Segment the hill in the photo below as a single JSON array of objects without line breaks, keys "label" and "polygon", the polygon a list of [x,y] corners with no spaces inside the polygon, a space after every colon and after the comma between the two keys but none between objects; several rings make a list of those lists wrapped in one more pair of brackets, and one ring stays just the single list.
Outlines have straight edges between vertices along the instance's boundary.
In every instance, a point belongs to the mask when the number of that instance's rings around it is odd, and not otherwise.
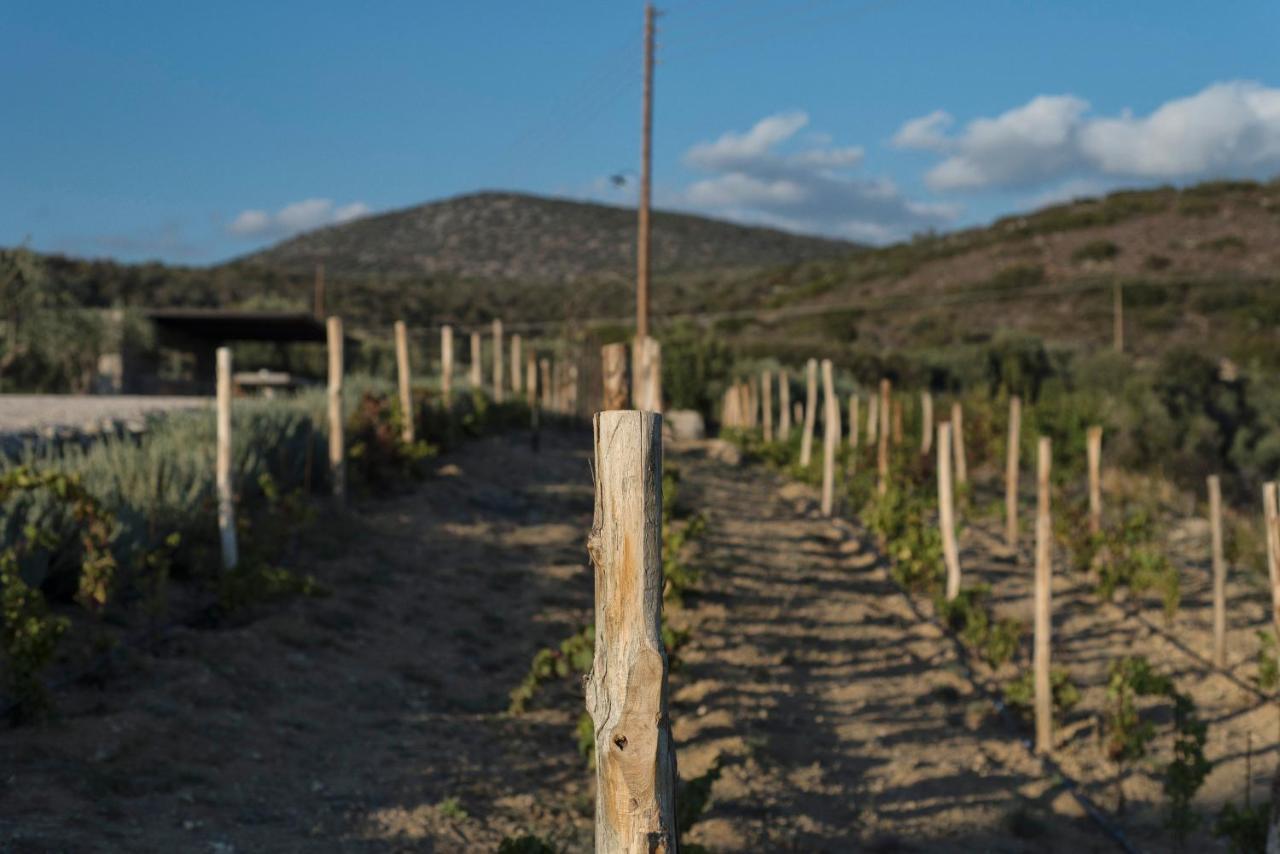
[{"label": "hill", "polygon": [[[537,283],[630,279],[634,275],[636,214],[634,209],[514,193],[481,192],[393,211],[307,232],[237,260],[236,264],[309,274],[319,262],[334,276],[438,276]],[[846,242],[793,234],[773,229],[744,226],[693,215],[655,212],[652,223],[652,262],[655,273],[772,265],[851,254],[860,247]]]}]

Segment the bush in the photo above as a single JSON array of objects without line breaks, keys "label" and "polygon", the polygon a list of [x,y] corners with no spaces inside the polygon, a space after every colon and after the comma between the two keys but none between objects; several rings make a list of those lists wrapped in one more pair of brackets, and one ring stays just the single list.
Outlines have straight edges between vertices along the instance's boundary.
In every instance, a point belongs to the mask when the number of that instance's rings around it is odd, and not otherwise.
[{"label": "bush", "polygon": [[1109,240],[1093,240],[1082,245],[1072,252],[1071,260],[1075,262],[1094,261],[1103,261],[1110,260],[1118,256],[1120,249],[1115,243]]}]

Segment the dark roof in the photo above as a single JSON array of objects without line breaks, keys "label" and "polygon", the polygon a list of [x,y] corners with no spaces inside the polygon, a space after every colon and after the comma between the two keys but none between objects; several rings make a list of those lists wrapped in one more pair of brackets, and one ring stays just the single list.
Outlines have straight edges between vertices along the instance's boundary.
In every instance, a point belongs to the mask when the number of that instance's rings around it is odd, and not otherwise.
[{"label": "dark roof", "polygon": [[322,342],[326,341],[326,327],[323,321],[306,312],[281,312],[191,308],[148,309],[145,315],[159,327],[193,337],[219,341],[245,340]]}]

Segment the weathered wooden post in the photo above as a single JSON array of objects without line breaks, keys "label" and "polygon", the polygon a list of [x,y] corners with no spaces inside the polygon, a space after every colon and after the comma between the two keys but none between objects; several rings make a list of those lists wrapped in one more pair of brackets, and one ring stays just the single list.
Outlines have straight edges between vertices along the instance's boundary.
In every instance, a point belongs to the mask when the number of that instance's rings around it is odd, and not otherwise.
[{"label": "weathered wooden post", "polygon": [[628,395],[626,369],[627,347],[624,343],[606,344],[602,348],[603,410],[628,410]]},{"label": "weathered wooden post", "polygon": [[511,337],[511,389],[514,395],[519,395],[522,391],[522,373],[523,367],[522,344],[522,336],[518,333],[514,333]]},{"label": "weathered wooden post", "polygon": [[454,369],[454,357],[453,330],[451,326],[445,324],[441,329],[441,391],[446,409],[451,405],[452,395],[452,381]]},{"label": "weathered wooden post", "polygon": [[1272,598],[1272,616],[1273,626],[1277,639],[1280,639],[1280,514],[1277,509],[1278,503],[1277,483],[1273,481],[1264,484],[1264,516],[1267,562]]},{"label": "weathered wooden post", "polygon": [[1049,437],[1040,437],[1038,447],[1037,472],[1037,510],[1034,609],[1034,679],[1036,734],[1036,752],[1049,753],[1052,749],[1052,695],[1050,671],[1051,665],[1051,551],[1052,529],[1050,499],[1051,443]]},{"label": "weathered wooden post", "polygon": [[810,358],[806,364],[806,378],[807,382],[806,399],[800,455],[800,464],[801,468],[807,468],[811,462],[813,437],[816,417],[817,393],[817,378],[818,364],[816,359]]},{"label": "weathered wooden post", "polygon": [[967,484],[967,463],[965,449],[963,423],[963,413],[960,401],[955,401],[952,405],[951,415],[952,431],[952,441],[956,484],[961,485]]},{"label": "weathered wooden post", "polygon": [[777,381],[779,397],[779,416],[778,437],[781,442],[788,442],[791,430],[791,408],[789,376],[785,370],[779,370],[777,376]]},{"label": "weathered wooden post", "polygon": [[1102,444],[1102,426],[1092,426],[1087,429],[1086,437],[1088,472],[1088,490],[1089,512],[1088,521],[1089,529],[1092,534],[1101,533],[1102,527],[1101,472],[1100,467]]},{"label": "weathered wooden post", "polygon": [[1012,551],[1016,551],[1019,533],[1018,505],[1021,410],[1021,398],[1015,395],[1010,398],[1008,426],[1005,483],[1005,531],[1006,545]]},{"label": "weathered wooden post", "polygon": [[477,331],[472,331],[470,335],[470,344],[471,360],[469,376],[470,384],[473,390],[480,390],[482,386],[482,343],[481,334]]},{"label": "weathered wooden post", "polygon": [[760,397],[755,376],[750,378],[743,385],[747,403],[746,411],[747,413],[747,426],[753,430],[760,422]]},{"label": "weathered wooden post", "polygon": [[525,386],[526,404],[531,409],[535,408],[538,400],[537,394],[538,390],[538,368],[536,351],[531,347],[526,358]]},{"label": "weathered wooden post", "polygon": [[880,496],[887,494],[889,477],[889,460],[891,388],[891,381],[887,378],[881,378],[879,388],[879,412],[877,462],[878,480],[877,489]]},{"label": "weathered wooden post", "polygon": [[902,398],[895,398],[892,402],[892,443],[895,447],[899,446],[903,443],[904,435],[904,412]]},{"label": "weathered wooden post", "polygon": [[761,391],[762,426],[764,442],[773,442],[772,393],[772,373],[766,370],[761,373],[760,385]]},{"label": "weathered wooden post", "polygon": [[504,377],[505,363],[503,352],[503,339],[504,335],[502,321],[495,318],[492,322],[493,356],[492,376],[493,384],[493,396],[496,403],[504,402],[505,392],[505,381]]},{"label": "weathered wooden post", "polygon": [[928,391],[923,391],[921,395],[922,444],[921,451],[922,456],[929,454],[933,440],[934,429],[933,424],[933,405],[932,394]]},{"label": "weathered wooden post", "polygon": [[667,660],[661,636],[662,592],[662,475],[661,416],[651,412],[624,410],[596,413],[594,420],[595,474],[595,515],[587,546],[595,571],[595,645],[592,669],[585,682],[586,706],[593,722],[596,763],[595,851],[601,854],[676,852],[675,806],[676,763],[668,713]]},{"label": "weathered wooden post", "polygon": [[406,443],[413,443],[415,434],[414,413],[412,397],[407,327],[403,321],[395,321],[394,331],[397,366],[398,393],[402,420],[401,431],[401,440]]},{"label": "weathered wooden post", "polygon": [[879,405],[879,396],[874,392],[869,395],[867,420],[866,425],[868,446],[878,443]]},{"label": "weathered wooden post", "polygon": [[661,361],[661,348],[658,340],[650,336],[635,338],[633,342],[632,373],[632,402],[636,409],[660,412],[662,408]]},{"label": "weathered wooden post", "polygon": [[829,518],[833,513],[834,493],[835,456],[841,433],[839,402],[835,394],[833,379],[833,368],[831,360],[825,358],[822,362],[822,375],[824,399],[824,441],[823,474],[821,500],[821,513]]},{"label": "weathered wooden post", "polygon": [[[851,452],[856,452],[859,447],[860,434],[859,413],[859,395],[855,392],[850,394],[848,402],[848,414],[849,422],[848,445]],[[851,453],[851,465],[854,457]]]},{"label": "weathered wooden post", "polygon": [[217,517],[221,543],[223,569],[232,570],[238,563],[238,551],[232,476],[233,447],[232,442],[232,386],[233,378],[231,349],[219,346],[216,351],[216,447],[215,476],[218,507]]},{"label": "weathered wooden post", "polygon": [[953,600],[959,593],[961,585],[961,571],[958,558],[958,548],[956,539],[953,497],[951,447],[951,424],[944,423],[937,426],[937,475],[940,524],[946,573],[946,600]]},{"label": "weathered wooden post", "polygon": [[1213,659],[1216,667],[1225,669],[1226,663],[1226,573],[1221,516],[1221,497],[1220,480],[1217,475],[1209,475],[1207,480],[1211,534],[1211,550],[1213,577],[1213,626],[1214,636]]},{"label": "weathered wooden post", "polygon": [[328,370],[328,396],[329,458],[333,498],[340,505],[345,502],[346,488],[344,421],[343,402],[344,370],[344,345],[343,324],[340,317],[330,316],[327,321]]},{"label": "weathered wooden post", "polygon": [[542,392],[542,409],[549,412],[553,411],[553,404],[551,374],[551,366],[548,358],[541,358],[539,361],[540,379],[540,384]]}]

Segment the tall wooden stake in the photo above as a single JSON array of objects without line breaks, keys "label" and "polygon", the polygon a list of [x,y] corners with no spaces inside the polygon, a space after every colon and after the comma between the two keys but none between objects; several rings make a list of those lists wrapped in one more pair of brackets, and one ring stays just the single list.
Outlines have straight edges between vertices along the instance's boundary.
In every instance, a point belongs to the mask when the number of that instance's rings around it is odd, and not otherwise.
[{"label": "tall wooden stake", "polygon": [[343,324],[341,318],[332,315],[327,322],[329,462],[333,497],[339,505],[345,503],[346,489],[344,417],[343,406],[344,366],[344,345]]},{"label": "tall wooden stake", "polygon": [[524,367],[524,363],[522,351],[522,336],[518,333],[514,333],[511,337],[511,389],[514,395],[519,395],[523,389],[523,384],[522,380]]},{"label": "tall wooden stake", "polygon": [[1087,448],[1089,512],[1088,523],[1090,532],[1094,534],[1101,533],[1102,523],[1101,468],[1102,426],[1092,426],[1087,429],[1086,440]]},{"label": "tall wooden stake", "polygon": [[946,597],[948,601],[953,600],[959,593],[961,585],[961,572],[958,556],[958,548],[956,539],[952,481],[951,428],[950,424],[944,423],[937,427],[937,461],[939,516],[946,573]]},{"label": "tall wooden stake", "polygon": [[633,340],[632,351],[632,404],[637,409],[658,412],[662,412],[661,355],[661,347],[656,338],[639,336]]},{"label": "tall wooden stake", "polygon": [[232,440],[232,387],[233,379],[231,350],[226,347],[219,347],[216,352],[216,488],[218,504],[218,519],[223,567],[227,570],[234,569],[238,563],[238,552],[232,474],[233,449]]},{"label": "tall wooden stake", "polygon": [[651,157],[653,99],[654,7],[650,2],[645,5],[645,18],[642,123],[642,146],[637,241],[637,337],[642,340],[649,337],[650,233]]},{"label": "tall wooden stake", "polygon": [[592,668],[585,682],[586,706],[593,722],[596,764],[595,852],[676,852],[675,796],[676,760],[668,713],[667,660],[661,634],[662,594],[662,458],[661,415],[625,409],[598,413],[594,417],[595,475],[595,515],[587,546],[595,571],[595,644]]},{"label": "tall wooden stake", "polygon": [[806,363],[806,379],[807,383],[806,398],[800,456],[800,466],[805,469],[810,465],[812,457],[812,446],[816,417],[817,395],[817,380],[818,364],[816,359],[811,358]]},{"label": "tall wooden stake", "polygon": [[504,336],[502,320],[495,318],[492,322],[493,354],[493,361],[492,372],[494,401],[500,403],[504,401],[505,393],[505,380],[504,376],[505,364],[503,341]]},{"label": "tall wooden stake", "polygon": [[787,442],[790,437],[792,417],[791,409],[789,376],[785,370],[779,370],[777,376],[777,381],[779,397],[779,418],[778,437],[781,442]]},{"label": "tall wooden stake", "polygon": [[921,393],[922,437],[921,454],[926,455],[930,452],[934,434],[933,421],[933,400],[930,391],[925,391]]},{"label": "tall wooden stake", "polygon": [[1018,505],[1021,410],[1021,402],[1019,396],[1011,396],[1009,403],[1009,412],[1005,480],[1005,537],[1007,547],[1012,551],[1016,550],[1019,532]]},{"label": "tall wooden stake", "polygon": [[1272,593],[1272,622],[1277,639],[1280,639],[1280,515],[1277,510],[1278,499],[1276,481],[1264,483],[1264,514],[1269,580]]},{"label": "tall wooden stake", "polygon": [[879,413],[877,457],[877,463],[878,481],[877,486],[878,494],[883,495],[887,494],[889,478],[890,409],[891,405],[891,381],[887,378],[881,378],[879,388],[879,400],[878,407]]},{"label": "tall wooden stake", "polygon": [[628,394],[626,370],[627,346],[621,343],[603,345],[602,352],[603,410],[619,410],[628,409]]},{"label": "tall wooden stake", "polygon": [[835,394],[833,379],[833,368],[831,360],[825,359],[821,362],[824,400],[824,441],[823,474],[821,500],[821,511],[824,516],[830,517],[833,511],[834,493],[835,456],[841,433],[839,401]]},{"label": "tall wooden stake", "polygon": [[470,343],[471,359],[469,380],[473,390],[480,390],[482,386],[482,345],[481,334],[477,331],[472,331],[470,335]]},{"label": "tall wooden stake", "polygon": [[394,333],[397,364],[397,373],[399,400],[402,419],[401,436],[403,443],[413,443],[415,434],[414,411],[412,399],[408,338],[406,324],[402,321],[396,321],[394,325]]},{"label": "tall wooden stake", "polygon": [[[848,402],[848,414],[849,422],[848,445],[851,451],[856,452],[859,446],[860,435],[859,410],[859,395],[855,392],[850,394]],[[851,466],[853,465],[852,461],[856,457],[851,455]]]},{"label": "tall wooden stake", "polygon": [[446,408],[451,405],[452,397],[452,381],[454,370],[454,355],[453,330],[451,326],[445,324],[441,329],[441,392]]},{"label": "tall wooden stake", "polygon": [[1051,549],[1052,529],[1050,499],[1051,445],[1049,437],[1041,437],[1038,444],[1037,477],[1038,500],[1037,505],[1034,613],[1034,679],[1036,734],[1036,752],[1051,753],[1053,743],[1052,718],[1051,659]]},{"label": "tall wooden stake", "polygon": [[761,396],[763,437],[765,442],[773,442],[772,393],[772,373],[766,370],[761,373]]},{"label": "tall wooden stake", "polygon": [[877,443],[878,439],[879,409],[879,399],[878,394],[873,393],[869,395],[866,428],[868,445],[873,445]]},{"label": "tall wooden stake", "polygon": [[535,350],[531,346],[526,356],[525,386],[526,404],[531,410],[537,405],[538,378],[537,358]]},{"label": "tall wooden stake", "polygon": [[952,441],[956,484],[961,485],[967,484],[967,462],[965,448],[963,422],[963,412],[961,404],[957,401],[952,404],[951,416],[952,430]]},{"label": "tall wooden stake", "polygon": [[1215,666],[1223,669],[1226,665],[1226,568],[1224,552],[1221,516],[1221,496],[1220,481],[1218,475],[1210,475],[1207,479],[1211,533],[1211,549],[1213,576],[1213,625],[1214,637],[1213,658]]}]

